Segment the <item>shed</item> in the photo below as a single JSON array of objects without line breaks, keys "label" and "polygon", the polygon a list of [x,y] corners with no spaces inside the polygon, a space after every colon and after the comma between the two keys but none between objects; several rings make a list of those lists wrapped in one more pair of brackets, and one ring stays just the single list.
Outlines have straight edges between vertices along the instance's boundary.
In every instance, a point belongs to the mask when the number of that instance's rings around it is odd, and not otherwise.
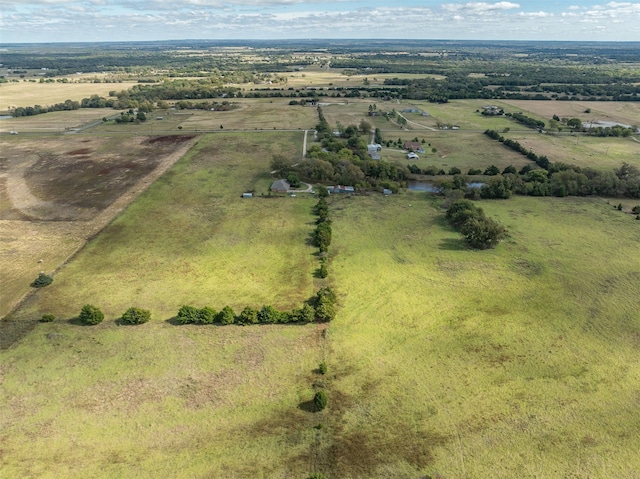
[{"label": "shed", "polygon": [[252,198],[253,196],[253,194],[249,192],[242,194],[242,198]]},{"label": "shed", "polygon": [[386,197],[387,196],[392,194],[392,190],[388,189],[383,189],[383,193]]},{"label": "shed", "polygon": [[279,179],[275,181],[274,181],[272,185],[271,186],[271,191],[276,192],[286,193],[290,188],[290,184],[284,179]]},{"label": "shed", "polygon": [[412,152],[411,152],[407,154],[407,159],[411,160],[412,159],[416,160],[420,158],[419,157],[416,153]]}]

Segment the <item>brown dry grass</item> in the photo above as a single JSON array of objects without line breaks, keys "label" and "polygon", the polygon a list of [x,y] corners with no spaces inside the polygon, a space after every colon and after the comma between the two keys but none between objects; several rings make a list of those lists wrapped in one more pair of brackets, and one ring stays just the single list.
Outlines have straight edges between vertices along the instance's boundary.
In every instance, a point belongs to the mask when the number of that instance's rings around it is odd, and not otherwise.
[{"label": "brown dry grass", "polygon": [[141,137],[96,138],[69,135],[61,137],[43,137],[36,143],[20,138],[13,138],[0,142],[3,154],[0,163],[0,196],[2,203],[0,210],[0,257],[3,273],[0,279],[0,316],[6,315],[29,290],[29,284],[40,271],[52,272],[114,218],[140,193],[185,153],[193,142],[190,136],[153,140]]},{"label": "brown dry grass", "polygon": [[24,81],[0,84],[0,111],[5,111],[11,108],[32,106],[37,104],[45,106],[63,102],[67,100],[80,101],[94,94],[105,97],[109,97],[109,92],[113,90],[118,91],[127,89],[136,84],[136,82],[108,83],[44,83]]},{"label": "brown dry grass", "polygon": [[[572,118],[576,117],[585,121],[594,120],[613,121],[633,125],[640,125],[640,105],[636,102],[562,101],[552,101],[504,100],[503,103],[522,109],[522,111],[533,113],[547,119],[551,119],[555,113],[561,118]],[[584,112],[588,109],[592,110],[589,114]]]}]

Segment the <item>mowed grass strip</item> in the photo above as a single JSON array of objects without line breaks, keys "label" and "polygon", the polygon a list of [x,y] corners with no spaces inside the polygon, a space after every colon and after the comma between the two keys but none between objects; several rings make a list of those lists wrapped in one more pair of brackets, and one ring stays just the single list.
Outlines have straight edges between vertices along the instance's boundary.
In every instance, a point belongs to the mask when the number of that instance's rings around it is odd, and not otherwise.
[{"label": "mowed grass strip", "polygon": [[507,226],[512,237],[496,249],[482,252],[467,250],[459,234],[444,224],[436,202],[414,192],[385,198],[374,196],[333,203],[333,279],[339,287],[341,310],[331,327],[329,370],[336,371],[329,393],[331,413],[323,457],[332,477],[412,477],[438,473],[447,478],[484,477],[634,477],[640,468],[637,405],[640,383],[640,367],[637,361],[640,333],[640,299],[637,294],[640,266],[636,222],[629,216],[615,211],[601,200],[517,198],[480,204],[488,214]]},{"label": "mowed grass strip", "polygon": [[[312,198],[261,198],[260,194],[267,192],[271,179],[268,172],[272,155],[301,151],[302,133],[293,132],[285,134],[220,134],[202,138],[194,148],[93,241],[65,268],[59,272],[53,285],[42,290],[27,306],[17,313],[17,317],[33,317],[48,312],[64,318],[73,317],[85,303],[94,303],[102,308],[108,318],[115,318],[132,305],[150,309],[156,319],[169,319],[184,303],[199,307],[208,305],[218,309],[228,304],[237,309],[249,305],[257,307],[267,303],[282,309],[296,307],[313,294],[314,248],[307,242],[312,229]],[[255,189],[257,198],[241,199],[241,193]]]}]

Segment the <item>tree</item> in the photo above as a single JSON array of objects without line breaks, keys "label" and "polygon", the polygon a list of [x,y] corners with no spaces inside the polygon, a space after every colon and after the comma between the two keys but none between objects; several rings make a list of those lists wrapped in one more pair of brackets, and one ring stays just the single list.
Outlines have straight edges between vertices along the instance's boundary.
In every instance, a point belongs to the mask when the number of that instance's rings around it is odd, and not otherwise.
[{"label": "tree", "polygon": [[487,249],[494,248],[500,241],[506,237],[506,229],[496,221],[490,218],[485,217],[483,218],[472,218],[466,221],[461,230],[461,232],[470,246],[477,249]]},{"label": "tree", "polygon": [[127,310],[123,314],[120,319],[122,323],[134,325],[146,323],[150,319],[151,313],[149,310],[144,309],[135,307],[132,307]]},{"label": "tree", "polygon": [[271,324],[280,322],[281,313],[271,305],[264,305],[258,313],[258,322],[266,324]]},{"label": "tree", "polygon": [[583,127],[582,126],[582,121],[578,118],[572,118],[567,121],[567,126],[568,126],[575,129]]},{"label": "tree", "polygon": [[104,315],[102,311],[98,308],[90,304],[86,304],[82,309],[79,316],[79,320],[84,323],[90,325],[95,325],[101,323],[104,319]]},{"label": "tree", "polygon": [[292,160],[285,157],[281,155],[276,155],[272,157],[271,166],[271,170],[280,173],[283,177],[287,175],[293,168],[293,164]]},{"label": "tree", "polygon": [[35,288],[39,288],[44,287],[49,285],[53,282],[53,278],[51,276],[44,274],[46,273],[41,272],[37,278],[31,283],[31,286]]},{"label": "tree", "polygon": [[258,311],[250,306],[246,306],[240,314],[238,315],[237,320],[238,324],[246,325],[251,324],[256,324],[259,322],[258,317]]},{"label": "tree", "polygon": [[321,411],[326,408],[328,402],[327,397],[325,392],[321,390],[321,391],[316,392],[314,396],[313,401],[317,411]]},{"label": "tree", "polygon": [[235,320],[235,314],[233,310],[230,306],[225,306],[218,314],[217,318],[216,318],[218,322],[224,325],[233,324]]},{"label": "tree", "polygon": [[198,321],[199,312],[197,308],[187,305],[183,305],[179,310],[176,319],[180,324],[184,324],[197,323]]},{"label": "tree", "polygon": [[320,278],[326,278],[328,275],[328,271],[327,267],[325,263],[322,263],[319,270],[319,274]]},{"label": "tree", "polygon": [[322,297],[317,300],[315,308],[315,316],[319,322],[329,322],[334,319],[336,314],[334,304],[331,300],[326,297]]},{"label": "tree", "polygon": [[489,176],[494,176],[500,174],[500,172],[499,168],[494,165],[488,166],[485,170],[483,174]]},{"label": "tree", "polygon": [[363,119],[362,119],[359,124],[359,128],[364,134],[368,134],[370,133],[372,129],[372,124],[367,121]]},{"label": "tree", "polygon": [[197,322],[200,324],[212,324],[216,321],[217,312],[213,308],[206,306],[206,307],[199,309],[197,315]]}]

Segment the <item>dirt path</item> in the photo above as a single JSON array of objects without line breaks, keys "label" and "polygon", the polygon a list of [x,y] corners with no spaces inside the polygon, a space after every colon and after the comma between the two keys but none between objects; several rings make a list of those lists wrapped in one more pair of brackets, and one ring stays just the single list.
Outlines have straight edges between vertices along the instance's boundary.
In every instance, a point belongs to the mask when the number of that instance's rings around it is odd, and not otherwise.
[{"label": "dirt path", "polygon": [[42,200],[33,194],[25,177],[26,172],[36,160],[29,155],[7,162],[6,170],[0,174],[0,178],[6,186],[6,198],[20,214],[28,216],[31,220],[14,218],[0,220],[0,263],[3,274],[0,278],[0,319],[13,310],[33,291],[28,285],[41,270],[51,274],[59,269],[85,246],[88,240],[101,231],[144,191],[182,157],[198,141],[196,137],[183,143],[173,152],[163,157],[154,170],[143,176],[119,196],[110,206],[100,211],[94,208],[83,208]]}]

